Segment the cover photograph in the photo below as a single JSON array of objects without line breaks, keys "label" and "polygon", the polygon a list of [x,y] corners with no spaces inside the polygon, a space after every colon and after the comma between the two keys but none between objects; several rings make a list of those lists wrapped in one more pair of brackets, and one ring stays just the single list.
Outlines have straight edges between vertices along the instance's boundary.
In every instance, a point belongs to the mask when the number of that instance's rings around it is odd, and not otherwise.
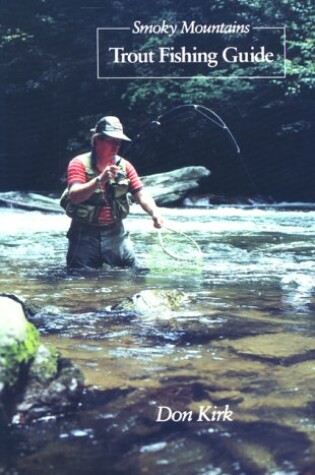
[{"label": "cover photograph", "polygon": [[155,0],[0,0],[0,262],[0,475],[315,475],[315,352],[314,325],[315,310],[314,5],[309,1],[235,0]]}]

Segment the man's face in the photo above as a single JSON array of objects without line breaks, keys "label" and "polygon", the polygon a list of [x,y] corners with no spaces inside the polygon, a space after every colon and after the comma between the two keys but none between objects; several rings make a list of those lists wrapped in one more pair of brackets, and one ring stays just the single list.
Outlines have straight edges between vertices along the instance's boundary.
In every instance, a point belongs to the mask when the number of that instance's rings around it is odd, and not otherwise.
[{"label": "man's face", "polygon": [[113,156],[116,155],[119,149],[121,144],[121,140],[105,136],[99,136],[98,139],[98,149],[104,154],[109,156]]}]

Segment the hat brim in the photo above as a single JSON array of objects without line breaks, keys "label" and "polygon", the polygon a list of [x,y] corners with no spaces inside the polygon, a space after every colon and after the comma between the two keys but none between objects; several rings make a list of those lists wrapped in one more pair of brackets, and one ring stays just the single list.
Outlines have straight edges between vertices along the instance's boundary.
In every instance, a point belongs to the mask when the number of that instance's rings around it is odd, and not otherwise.
[{"label": "hat brim", "polygon": [[118,131],[116,133],[115,131],[111,132],[96,132],[96,129],[94,128],[89,130],[93,133],[97,133],[101,134],[105,136],[110,136],[108,137],[119,139],[117,140],[132,141],[130,138],[123,133]]},{"label": "hat brim", "polygon": [[117,132],[113,131],[114,132],[103,132],[102,131],[103,135],[108,136],[112,138],[115,138],[121,140],[127,141],[131,141],[132,140],[123,133],[118,131]]}]

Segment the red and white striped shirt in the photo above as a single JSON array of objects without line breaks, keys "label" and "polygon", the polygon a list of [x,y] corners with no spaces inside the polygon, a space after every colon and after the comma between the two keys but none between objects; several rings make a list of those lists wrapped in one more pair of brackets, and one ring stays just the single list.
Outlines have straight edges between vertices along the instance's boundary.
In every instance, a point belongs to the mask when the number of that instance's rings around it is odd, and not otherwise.
[{"label": "red and white striped shirt", "polygon": [[[85,167],[78,155],[70,161],[68,168],[68,186],[76,183],[81,184],[86,183],[86,178]],[[126,168],[126,172],[127,176],[130,181],[129,188],[130,192],[133,194],[139,191],[144,187],[134,167],[129,161],[125,160]],[[115,220],[112,216],[110,210],[110,206],[104,205],[102,210],[98,219],[98,225],[106,225],[111,224],[115,222]]]}]

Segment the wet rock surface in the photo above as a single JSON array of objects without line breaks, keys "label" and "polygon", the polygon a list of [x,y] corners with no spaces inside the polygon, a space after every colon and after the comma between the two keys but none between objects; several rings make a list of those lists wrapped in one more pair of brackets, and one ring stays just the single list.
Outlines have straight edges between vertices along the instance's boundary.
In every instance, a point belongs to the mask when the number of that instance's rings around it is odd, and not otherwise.
[{"label": "wet rock surface", "polygon": [[[38,330],[45,346],[52,347],[79,366],[85,376],[86,386],[76,413],[42,416],[24,424],[10,425],[1,432],[0,469],[7,475],[42,475],[44,469],[48,475],[101,475],[107,474],[216,475],[313,475],[315,461],[314,412],[314,359],[308,342],[314,335],[314,234],[315,216],[313,212],[254,211],[224,208],[211,210],[163,209],[167,219],[175,222],[178,229],[192,235],[203,249],[203,265],[196,273],[191,265],[187,268],[165,257],[159,248],[153,253],[156,243],[150,220],[138,213],[130,216],[130,230],[140,258],[152,252],[156,265],[146,277],[108,270],[77,276],[68,276],[64,270],[66,221],[59,216],[2,209],[3,230],[0,249],[2,260],[1,289],[26,297],[31,320]],[[105,310],[109,307],[149,289],[168,291],[174,289],[187,293],[190,299],[167,311],[159,312],[159,304],[142,312]],[[233,421],[155,421],[158,405],[170,406],[174,411],[192,411],[194,419],[202,406],[212,406],[223,412],[227,404],[233,412]]]},{"label": "wet rock surface", "polygon": [[[50,419],[37,422],[18,431],[14,428],[8,436],[15,439],[15,451],[23,449],[24,455],[18,462],[18,473],[40,475],[44,463],[46,473],[68,474],[70,466],[63,464],[68,458],[72,460],[71,468],[80,475],[108,473],[113,474],[144,474],[149,473],[161,475],[182,473],[196,475],[206,470],[216,473],[220,467],[221,472],[236,475],[240,473],[264,475],[275,473],[287,473],[312,474],[312,441],[295,427],[287,423],[275,422],[267,417],[263,420],[243,420],[238,416],[240,400],[230,399],[228,404],[233,413],[233,421],[211,421],[204,419],[199,421],[200,407],[223,407],[209,398],[209,388],[200,382],[188,380],[162,382],[158,388],[136,389],[89,390],[84,395],[77,419]],[[177,414],[192,411],[192,420],[169,420],[161,423],[157,419],[159,405],[175,409]],[[298,456],[289,449],[293,446],[297,449]],[[26,440],[33,440],[33,446],[27,444]],[[104,471],[104,467],[111,467],[109,472]],[[210,389],[215,393],[215,383]],[[34,454],[34,445],[38,448]]]},{"label": "wet rock surface", "polygon": [[39,341],[38,334],[34,327],[29,323],[25,317],[24,310],[20,303],[6,296],[0,296],[0,376],[3,389],[6,385],[11,386],[17,385],[22,365],[26,366],[35,355],[39,345]]},{"label": "wet rock surface", "polygon": [[[240,355],[247,356],[269,362],[285,365],[289,365],[305,359],[313,359],[315,356],[315,351],[314,338],[304,336],[299,334],[294,335],[282,332],[281,334],[277,333],[273,334],[257,335],[253,337],[244,337],[238,340],[225,340],[220,343],[220,345],[225,345],[233,351]],[[290,338],[290,346],[286,344],[287,338]]]},{"label": "wet rock surface", "polygon": [[[72,378],[73,408],[77,403],[77,386],[71,369],[50,354],[44,377],[40,364],[48,352],[39,345],[30,374],[31,384],[15,413],[17,422],[37,421],[35,425],[24,424],[18,434],[13,427],[6,437],[15,437],[16,450],[24,450],[23,458],[16,454],[16,467],[25,475],[41,475],[42,464],[48,467],[47,473],[67,473],[70,468],[58,459],[61,452],[79,475],[104,473],[103,467],[110,467],[110,474],[140,474],[153,473],[159,475],[184,473],[198,475],[206,470],[210,473],[218,471],[232,475],[247,474],[270,475],[278,472],[310,475],[314,461],[315,438],[310,429],[314,410],[314,370],[312,337],[295,332],[296,322],[293,318],[284,322],[279,312],[264,319],[255,309],[246,313],[237,308],[230,310],[200,305],[196,295],[177,290],[145,289],[101,311],[91,304],[85,306],[87,313],[59,314],[58,309],[44,309],[28,301],[26,307],[31,319],[46,336],[46,341],[55,343],[59,335],[58,347],[65,356],[78,352],[78,361],[85,374],[87,385],[75,418],[59,419],[56,415],[71,412],[71,399],[69,395],[69,371]],[[165,421],[158,420],[159,407],[163,408]],[[42,431],[42,440],[38,438],[37,431]],[[98,377],[93,368],[96,364],[99,372]],[[59,368],[59,378],[52,377]],[[224,412],[231,418],[222,419]],[[41,386],[46,381],[45,391]],[[87,343],[87,332],[91,340]],[[50,383],[44,378],[49,375]]]},{"label": "wet rock surface", "polygon": [[124,299],[116,305],[111,307],[109,310],[127,312],[134,312],[138,314],[142,314],[147,313],[151,315],[159,316],[161,318],[167,313],[181,309],[189,300],[189,296],[185,293],[181,291],[173,289],[172,290],[168,290],[146,289],[130,297]]},{"label": "wet rock surface", "polygon": [[[110,474],[166,474],[215,472],[220,468],[221,472],[234,475],[242,473],[263,475],[277,473],[311,474],[314,461],[315,436],[304,427],[311,427],[314,407],[314,370],[312,338],[294,332],[296,324],[294,319],[283,322],[279,314],[264,320],[253,310],[245,319],[241,312],[224,311],[209,307],[203,312],[195,297],[179,291],[158,291],[153,288],[122,300],[110,310],[81,315],[67,315],[57,321],[62,328],[56,331],[68,339],[75,348],[80,348],[80,364],[84,369],[88,383],[76,421],[50,422],[53,431],[60,430],[61,436],[39,449],[38,457],[62,473],[62,469],[56,458],[57,451],[68,450],[70,459],[76,458],[77,451],[91,469],[91,473],[98,473],[98,467],[111,466]],[[35,458],[31,453],[20,462],[25,473],[40,474]],[[87,328],[93,339],[87,347],[82,339]],[[165,421],[157,420],[159,407],[164,407]],[[232,418],[218,420],[216,414],[225,412]],[[99,378],[95,378],[93,366],[98,360]],[[76,465],[76,473],[86,475],[82,467]],[[63,353],[67,354],[68,341],[64,341]],[[45,326],[45,315],[42,309],[41,325]],[[285,344],[288,338],[292,344]]]},{"label": "wet rock surface", "polygon": [[48,347],[40,342],[39,334],[35,328],[25,317],[24,304],[17,296],[3,293],[0,298],[0,407],[2,416],[1,421],[3,425],[12,422],[21,423],[50,414],[61,414],[74,409],[78,403],[83,387],[83,376],[80,370],[68,360],[61,358],[55,347]]}]

